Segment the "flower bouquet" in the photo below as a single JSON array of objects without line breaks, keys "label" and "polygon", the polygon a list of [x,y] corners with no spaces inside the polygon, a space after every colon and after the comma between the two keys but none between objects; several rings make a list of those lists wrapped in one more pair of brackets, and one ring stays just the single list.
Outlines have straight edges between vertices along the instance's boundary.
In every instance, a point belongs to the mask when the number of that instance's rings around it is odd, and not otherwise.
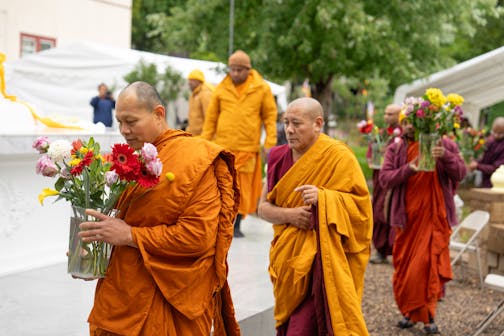
[{"label": "flower bouquet", "polygon": [[384,154],[386,146],[392,138],[396,137],[401,135],[401,129],[397,127],[380,128],[374,124],[372,120],[361,120],[357,125],[360,133],[365,134],[367,138],[371,148],[370,154],[371,154],[369,167],[373,169],[380,169],[383,163],[384,158]]},{"label": "flower bouquet", "polygon": [[406,118],[415,128],[415,140],[419,140],[419,146],[418,169],[425,171],[433,171],[435,168],[435,160],[431,154],[432,147],[440,140],[441,136],[453,133],[456,129],[460,128],[460,122],[463,111],[461,107],[464,100],[462,96],[452,93],[445,97],[441,90],[436,88],[429,88],[422,97],[409,97],[404,100]]},{"label": "flower bouquet", "polygon": [[462,129],[458,129],[456,133],[456,141],[459,146],[462,155],[465,163],[468,164],[474,159],[478,159],[484,151],[486,142],[485,137],[485,130],[477,130],[471,127],[469,127]]},{"label": "flower bouquet", "polygon": [[56,178],[54,189],[45,188],[39,196],[39,201],[42,205],[45,198],[49,196],[57,196],[56,201],[64,199],[71,203],[73,212],[70,222],[70,230],[68,260],[68,273],[80,278],[89,279],[104,277],[111,251],[111,245],[101,241],[95,241],[88,243],[82,242],[78,236],[80,222],[93,221],[93,217],[85,214],[85,209],[90,208],[110,216],[115,216],[114,207],[122,192],[130,185],[137,183],[146,188],[150,188],[158,184],[163,165],[157,156],[157,150],[154,145],[146,143],[140,151],[136,151],[127,144],[116,144],[112,146],[112,153],[108,155],[101,155],[100,146],[92,137],[87,141],[77,140],[72,143],[65,140],[57,140],[51,143],[47,137],[38,137],[32,145],[42,155],[36,163],[36,172],[47,177]]}]

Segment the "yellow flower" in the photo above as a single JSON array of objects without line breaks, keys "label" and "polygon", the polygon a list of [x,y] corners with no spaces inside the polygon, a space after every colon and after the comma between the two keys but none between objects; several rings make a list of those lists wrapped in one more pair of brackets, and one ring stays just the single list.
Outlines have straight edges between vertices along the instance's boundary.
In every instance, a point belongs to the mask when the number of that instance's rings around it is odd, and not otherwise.
[{"label": "yellow flower", "polygon": [[79,150],[80,153],[84,155],[90,150],[86,147],[81,147]]},{"label": "yellow flower", "polygon": [[80,165],[78,164],[82,161],[80,160],[82,159],[76,158],[74,159],[69,162],[69,166],[74,167],[78,165]]},{"label": "yellow flower", "polygon": [[104,157],[100,154],[96,155],[95,158],[96,160],[100,160],[102,163],[106,161],[105,160]]},{"label": "yellow flower", "polygon": [[460,128],[460,124],[456,122],[453,124],[453,126],[455,129],[459,129]]},{"label": "yellow flower", "polygon": [[165,176],[166,176],[166,177],[170,182],[174,180],[175,178],[175,177],[174,173],[170,172],[167,172]]},{"label": "yellow flower", "polygon": [[485,140],[484,139],[480,139],[479,142],[479,144],[483,145],[485,142]]},{"label": "yellow flower", "polygon": [[464,98],[457,94],[451,93],[446,97],[449,103],[454,106],[459,106],[463,104],[464,100]]},{"label": "yellow flower", "polygon": [[426,94],[430,102],[434,105],[439,107],[443,106],[446,102],[446,98],[443,94],[441,90],[437,88],[430,88],[426,90]]},{"label": "yellow flower", "polygon": [[38,195],[38,199],[41,205],[43,205],[43,202],[46,197],[59,195],[59,192],[53,189],[49,188],[44,188],[40,194]]}]

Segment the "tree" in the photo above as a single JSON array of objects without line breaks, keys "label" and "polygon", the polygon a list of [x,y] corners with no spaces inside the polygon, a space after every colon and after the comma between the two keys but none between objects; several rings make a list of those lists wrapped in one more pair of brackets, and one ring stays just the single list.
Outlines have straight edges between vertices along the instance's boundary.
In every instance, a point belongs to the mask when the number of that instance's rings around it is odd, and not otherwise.
[{"label": "tree", "polygon": [[[457,34],[472,36],[489,15],[497,15],[495,0],[426,0],[420,1],[386,0],[250,0],[236,2],[235,15],[235,47],[246,50],[251,56],[253,65],[269,78],[287,80],[299,83],[308,78],[312,84],[312,95],[322,103],[326,111],[332,111],[333,81],[344,78],[363,83],[367,80],[385,83],[390,92],[401,84],[426,75],[453,64],[454,60],[442,48],[453,43]],[[190,1],[171,9],[170,14],[153,16],[151,24],[162,34],[163,47],[169,50],[183,50],[188,54],[211,52],[222,61],[227,60],[227,47],[229,4],[227,0]]]}]

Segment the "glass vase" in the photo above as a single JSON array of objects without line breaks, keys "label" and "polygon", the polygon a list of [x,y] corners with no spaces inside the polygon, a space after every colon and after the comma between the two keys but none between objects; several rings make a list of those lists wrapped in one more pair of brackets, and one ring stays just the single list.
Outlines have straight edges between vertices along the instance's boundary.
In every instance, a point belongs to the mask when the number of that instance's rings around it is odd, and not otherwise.
[{"label": "glass vase", "polygon": [[432,154],[432,149],[440,139],[439,134],[435,133],[419,133],[419,144],[418,167],[418,171],[434,171],[436,166],[436,161]]},{"label": "glass vase", "polygon": [[[78,235],[81,230],[79,226],[82,222],[88,222],[97,220],[92,216],[86,215],[84,208],[72,206],[72,215],[70,219],[69,244],[68,253],[68,262],[67,273],[77,278],[89,280],[93,279],[104,278],[109,261],[112,248],[112,245],[107,243],[98,241],[88,242],[83,242]],[[106,215],[116,215],[114,210]]]},{"label": "glass vase", "polygon": [[370,168],[375,169],[381,169],[384,159],[384,146],[381,144],[374,142],[372,143],[371,144],[371,157]]}]

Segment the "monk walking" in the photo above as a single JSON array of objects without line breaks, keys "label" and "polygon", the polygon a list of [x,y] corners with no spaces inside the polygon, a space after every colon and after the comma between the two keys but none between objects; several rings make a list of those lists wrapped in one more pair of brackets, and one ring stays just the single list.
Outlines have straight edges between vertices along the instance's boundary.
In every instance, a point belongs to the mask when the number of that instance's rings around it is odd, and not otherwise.
[{"label": "monk walking", "polygon": [[288,144],[275,147],[271,150],[268,161],[267,184],[263,190],[258,212],[262,218],[274,224],[274,237],[271,245],[269,271],[273,285],[275,300],[274,316],[276,321],[277,335],[298,335],[302,336],[325,335],[368,335],[361,309],[361,303],[366,265],[369,259],[372,230],[372,208],[366,182],[357,160],[348,146],[321,133],[323,125],[323,109],[319,102],[311,98],[300,98],[290,103],[283,117]]},{"label": "monk walking", "polygon": [[457,224],[454,200],[455,188],[467,173],[456,143],[445,137],[432,149],[432,154],[436,161],[436,169],[432,172],[417,171],[418,149],[419,145],[414,136],[416,130],[401,113],[403,135],[401,141],[395,142],[387,148],[385,159],[380,174],[380,181],[384,188],[392,189],[390,219],[390,224],[396,228],[396,237],[393,250],[394,273],[393,278],[393,289],[396,302],[404,318],[398,322],[398,328],[410,328],[417,322],[423,322],[425,334],[435,334],[439,333],[435,320],[437,303],[442,294],[442,286],[453,277],[450,261],[449,246],[451,227]]},{"label": "monk walking", "polygon": [[227,280],[227,254],[232,240],[233,224],[239,200],[232,155],[221,147],[181,131],[169,129],[166,120],[166,109],[156,90],[149,83],[135,82],[122,91],[117,101],[116,116],[121,133],[130,146],[138,150],[147,142],[155,145],[163,165],[162,180],[153,189],[146,189],[137,184],[126,190],[118,201],[119,218],[112,218],[91,210],[86,211],[101,221],[81,223],[83,231],[79,234],[84,242],[104,241],[114,245],[110,262],[105,278],[98,281],[93,308],[89,317],[91,336],[134,335],[209,335],[213,324],[214,335],[239,335],[239,328],[234,316],[234,311]]},{"label": "monk walking", "polygon": [[238,50],[230,56],[228,61],[229,73],[216,88],[207,111],[202,135],[203,139],[212,140],[235,154],[235,167],[237,172],[240,190],[240,204],[235,224],[234,237],[244,237],[240,229],[241,220],[248,214],[256,212],[262,186],[262,170],[260,150],[260,142],[263,125],[266,133],[264,148],[267,153],[271,147],[275,146],[277,141],[276,128],[277,110],[274,98],[268,85],[257,71],[251,68],[251,62],[249,57],[245,52]]},{"label": "monk walking", "polygon": [[211,97],[214,90],[214,87],[205,81],[204,73],[199,69],[195,69],[188,74],[188,84],[192,92],[188,104],[189,111],[188,112],[188,123],[187,132],[189,132],[196,136],[201,134],[205,118],[206,110],[210,102]]},{"label": "monk walking", "polygon": [[[387,256],[391,255],[394,241],[395,235],[388,221],[387,196],[388,190],[382,188],[379,182],[379,176],[380,168],[373,168],[373,195],[372,199],[373,211],[373,244],[376,250],[376,255],[369,261],[374,264],[381,264],[388,263]],[[384,116],[384,120],[388,127],[386,130],[388,136],[387,145],[393,141],[396,130],[400,131],[399,120],[400,106],[396,104],[391,104],[386,106]],[[368,160],[370,159],[371,143],[368,149]]]}]

